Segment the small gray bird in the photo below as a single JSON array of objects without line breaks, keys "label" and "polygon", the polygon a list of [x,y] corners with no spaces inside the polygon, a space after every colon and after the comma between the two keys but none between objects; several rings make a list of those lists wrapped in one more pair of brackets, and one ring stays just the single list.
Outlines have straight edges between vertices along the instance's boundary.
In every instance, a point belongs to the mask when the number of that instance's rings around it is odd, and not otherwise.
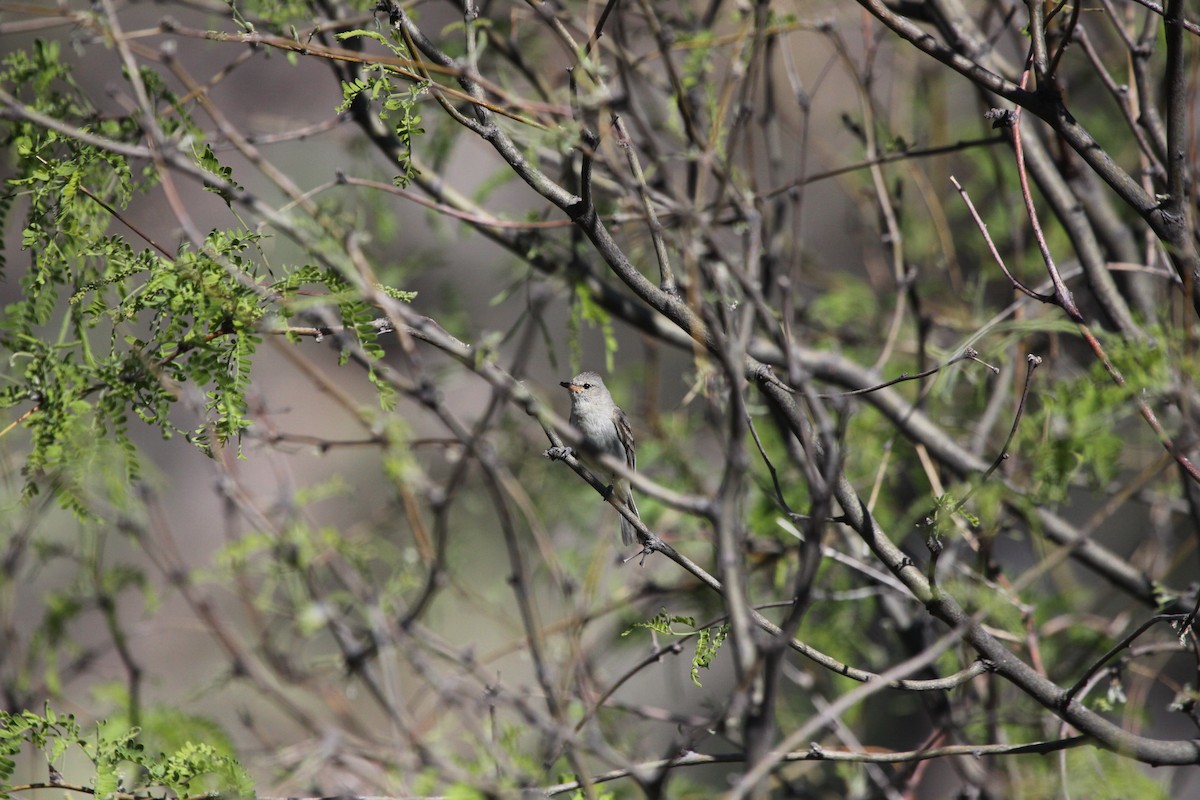
[{"label": "small gray bird", "polygon": [[[634,438],[625,414],[616,404],[601,378],[596,372],[581,372],[571,380],[559,383],[570,392],[572,406],[569,423],[581,431],[585,442],[584,448],[623,459],[631,471],[636,466]],[[612,484],[609,489],[617,492],[617,497],[640,519],[629,482],[597,465],[599,474],[608,476]],[[624,545],[633,544],[637,538],[637,531],[634,525],[621,516],[621,537]]]}]

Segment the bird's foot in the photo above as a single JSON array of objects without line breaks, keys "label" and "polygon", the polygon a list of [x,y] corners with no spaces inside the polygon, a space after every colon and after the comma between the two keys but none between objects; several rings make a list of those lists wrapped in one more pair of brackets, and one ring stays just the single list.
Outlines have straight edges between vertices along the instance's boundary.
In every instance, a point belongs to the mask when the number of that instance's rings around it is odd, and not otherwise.
[{"label": "bird's foot", "polygon": [[574,454],[572,447],[562,446],[552,447],[544,451],[544,456],[552,460],[561,460]]},{"label": "bird's foot", "polygon": [[622,564],[626,564],[635,559],[639,559],[639,566],[644,566],[646,557],[653,554],[654,550],[649,541],[640,542],[641,549],[626,558],[622,559]]}]

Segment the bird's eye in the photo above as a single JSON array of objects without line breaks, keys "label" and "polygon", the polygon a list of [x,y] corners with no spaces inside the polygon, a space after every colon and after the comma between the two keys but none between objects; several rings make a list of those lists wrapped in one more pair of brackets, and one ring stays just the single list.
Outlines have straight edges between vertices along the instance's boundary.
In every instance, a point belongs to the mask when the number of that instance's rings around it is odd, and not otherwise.
[{"label": "bird's eye", "polygon": [[589,383],[585,383],[584,382],[583,387],[585,390],[589,390],[591,388],[591,384]]}]

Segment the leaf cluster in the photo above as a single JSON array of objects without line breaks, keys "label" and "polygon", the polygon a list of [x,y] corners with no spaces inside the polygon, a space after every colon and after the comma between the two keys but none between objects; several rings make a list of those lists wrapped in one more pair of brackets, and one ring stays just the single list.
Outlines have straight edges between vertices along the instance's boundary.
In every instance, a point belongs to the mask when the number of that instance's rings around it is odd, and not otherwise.
[{"label": "leaf cluster", "polygon": [[158,796],[185,797],[216,795],[241,798],[254,796],[254,782],[237,761],[208,744],[187,742],[171,753],[149,753],[139,741],[140,730],[133,728],[122,728],[101,723],[95,730],[85,731],[73,715],[61,715],[47,705],[42,715],[28,710],[18,713],[0,711],[0,798],[11,798],[20,787],[11,783],[17,765],[11,757],[23,752],[36,751],[42,754],[51,772],[51,783],[68,787],[58,768],[69,753],[82,754],[94,773],[85,785],[101,800]]},{"label": "leaf cluster", "polygon": [[[693,636],[698,637],[691,663],[690,678],[697,687],[702,686],[698,677],[700,669],[709,669],[717,654],[729,633],[729,623],[697,628],[695,618],[691,616],[670,615],[664,607],[655,616],[643,621],[636,622],[621,633],[622,637],[628,636],[639,627],[666,636],[687,638]],[[675,625],[684,625],[694,630],[688,631],[677,631]]]},{"label": "leaf cluster", "polygon": [[[158,180],[149,166],[139,174],[124,155],[16,118],[0,124],[0,142],[14,156],[13,172],[0,199],[0,225],[22,216],[21,246],[31,263],[21,274],[21,298],[7,307],[0,323],[0,347],[10,354],[5,384],[0,387],[0,408],[24,408],[31,444],[24,466],[27,493],[34,494],[48,480],[59,480],[62,503],[84,514],[84,505],[72,488],[85,481],[98,442],[113,442],[125,455],[118,464],[130,481],[139,476],[138,457],[128,424],[131,416],[168,437],[181,434],[205,453],[238,440],[250,424],[246,410],[254,357],[264,334],[286,333],[288,319],[331,305],[342,327],[367,359],[379,358],[377,315],[333,268],[302,265],[275,279],[264,266],[263,235],[244,227],[212,231],[196,246],[181,244],[174,253],[139,232],[126,218],[131,202]],[[77,84],[56,43],[39,42],[4,57],[0,85],[24,94],[29,107],[111,140],[137,146],[143,135],[135,116],[101,116]],[[193,141],[196,166],[232,183],[231,170],[222,164],[175,96],[148,70],[142,80],[161,109],[163,134]],[[391,389],[376,379],[385,408],[391,406]],[[175,409],[181,399],[188,400],[189,425]],[[410,295],[384,289],[390,296],[407,301]]]},{"label": "leaf cluster", "polygon": [[[416,173],[412,160],[414,139],[425,133],[421,126],[422,116],[418,111],[420,98],[428,93],[429,80],[395,81],[394,69],[384,64],[370,64],[351,81],[344,81],[342,85],[343,101],[338,108],[339,113],[348,111],[357,103],[370,102],[379,121],[388,125],[400,144],[397,160],[402,171],[394,177],[395,184],[402,187],[409,185]],[[375,31],[358,29],[337,34],[340,40],[370,39],[381,43],[397,58],[410,59],[407,47],[401,42],[395,42]]]}]

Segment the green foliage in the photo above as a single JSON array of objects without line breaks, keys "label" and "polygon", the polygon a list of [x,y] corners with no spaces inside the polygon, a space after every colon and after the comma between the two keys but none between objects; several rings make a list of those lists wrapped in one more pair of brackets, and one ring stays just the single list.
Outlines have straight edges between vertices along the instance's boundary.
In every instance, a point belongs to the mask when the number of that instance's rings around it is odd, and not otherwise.
[{"label": "green foliage", "polygon": [[960,506],[960,499],[951,494],[947,493],[933,499],[934,508],[930,515],[926,517],[923,523],[931,540],[940,541],[943,537],[954,534],[957,520],[961,520],[971,527],[976,528],[980,525],[980,519]]},{"label": "green foliage", "polygon": [[[197,156],[197,163],[204,169],[219,178],[225,183],[231,184],[233,188],[241,188],[233,179],[233,173],[231,168],[220,163],[210,145],[206,144],[204,148]],[[223,195],[228,203],[230,198],[226,195],[225,191],[209,184],[205,189]]]},{"label": "green foliage", "polygon": [[[1118,336],[1107,336],[1101,341],[1114,364],[1124,374],[1125,386],[1118,385],[1099,361],[1095,362],[1086,374],[1072,380],[1061,380],[1047,393],[1041,394],[1042,406],[1023,426],[1019,451],[1028,453],[1035,461],[1034,475],[1043,501],[1063,501],[1072,482],[1080,477],[1093,487],[1102,487],[1115,477],[1121,465],[1121,455],[1130,451],[1130,435],[1142,435],[1148,430],[1137,416],[1136,397],[1150,402],[1168,387],[1170,370],[1166,348],[1161,345],[1122,341]],[[1170,340],[1161,330],[1149,330],[1154,342]],[[1034,442],[1029,440],[1045,435],[1044,441]]]},{"label": "green foliage", "polygon": [[485,793],[474,787],[460,783],[456,783],[448,787],[445,797],[449,800],[484,800],[487,796]]},{"label": "green foliage", "polygon": [[728,623],[699,630],[696,648],[692,661],[690,676],[695,686],[701,686],[698,676],[700,669],[708,669],[729,633],[729,625]]},{"label": "green foliage", "polygon": [[[593,793],[597,800],[613,800],[617,795],[611,791],[597,787],[593,787]],[[583,800],[587,796],[582,789],[578,789],[566,796],[572,800]],[[566,777],[564,781],[574,779],[571,777]],[[677,787],[673,784],[673,788],[677,791]]]},{"label": "green foliage", "polygon": [[1078,474],[1086,475],[1094,485],[1100,485],[1113,477],[1118,457],[1126,444],[1116,430],[1113,400],[1117,393],[1109,382],[1085,379],[1058,386],[1053,394],[1045,398],[1044,415],[1052,425],[1050,438],[1037,449],[1035,474],[1044,501],[1057,502],[1064,500],[1073,478]]},{"label": "green foliage", "polygon": [[1131,797],[1140,800],[1165,800],[1174,796],[1163,782],[1146,773],[1136,762],[1103,750],[1087,748],[1066,751],[1060,758],[1024,762],[1020,771],[1013,771],[1013,783],[1006,795],[1017,800],[1028,800],[1056,796],[1086,797],[1090,800],[1124,800]]},{"label": "green foliage", "polygon": [[193,741],[203,741],[221,755],[236,758],[236,748],[228,733],[216,722],[206,717],[186,712],[172,705],[153,705],[138,711],[136,723],[124,710],[131,707],[128,689],[124,684],[114,682],[97,686],[91,691],[97,706],[103,709],[112,709],[103,714],[107,725],[115,729],[134,728],[139,729],[139,740],[146,748],[162,752],[177,752]]},{"label": "green foliage", "polygon": [[[95,631],[106,630],[119,645],[130,636],[117,609],[125,613],[152,613],[159,605],[159,594],[141,566],[122,559],[106,522],[85,521],[73,527],[56,519],[47,526],[48,532],[33,539],[33,572],[64,573],[66,577],[43,589],[37,605],[28,602],[20,611],[30,628],[28,636],[11,637],[4,661],[20,678],[14,681],[11,706],[27,704],[62,692],[64,682],[75,675],[77,661],[93,658],[88,644],[81,642],[80,632],[86,630],[85,640]],[[96,505],[130,505],[120,494],[89,501]],[[16,584],[31,573],[13,570],[11,583]],[[90,486],[76,488],[80,494],[92,491]]]},{"label": "green foliage", "polygon": [[[349,110],[356,101],[375,103],[377,118],[389,126],[400,142],[401,150],[398,161],[403,172],[394,178],[396,185],[403,187],[408,185],[416,174],[412,161],[413,139],[425,133],[421,125],[422,117],[417,111],[421,97],[428,93],[430,82],[426,80],[412,81],[401,88],[396,87],[396,69],[383,64],[368,64],[359,76],[342,85],[343,101],[337,110],[341,113]],[[375,31],[357,29],[337,34],[339,40],[364,38],[375,40],[391,51],[396,58],[409,59],[408,48],[402,43],[393,41]]]},{"label": "green foliage", "polygon": [[818,294],[808,308],[807,315],[819,330],[835,332],[841,338],[860,338],[869,338],[870,328],[876,321],[875,317],[863,314],[863,308],[874,308],[879,302],[877,296],[866,283],[848,274],[840,273],[828,279],[834,284]]},{"label": "green foliage", "polygon": [[[139,476],[138,459],[129,431],[130,416],[170,437],[180,433],[205,453],[239,439],[248,426],[246,394],[250,387],[254,357],[264,333],[276,332],[291,316],[333,304],[347,333],[371,361],[380,357],[378,315],[333,269],[302,266],[273,281],[262,265],[262,235],[243,227],[211,231],[199,246],[185,245],[172,255],[156,243],[127,238],[123,212],[133,198],[153,186],[157,176],[151,167],[137,177],[125,156],[19,120],[5,120],[0,127],[0,141],[15,158],[0,208],[0,225],[19,207],[24,211],[21,244],[31,263],[21,278],[21,298],[7,307],[0,323],[0,347],[9,353],[6,382],[0,389],[0,408],[22,409],[31,440],[24,467],[28,495],[53,480],[61,503],[82,515],[88,512],[78,491],[95,469],[99,453],[113,444],[119,456],[104,467],[117,466],[127,482]],[[99,115],[70,75],[56,44],[37,42],[27,50],[7,54],[0,69],[0,84],[25,95],[28,106],[105,139],[137,145],[143,137],[137,118]],[[165,133],[197,142],[195,159],[199,167],[236,187],[231,168],[222,165],[184,109],[153,72],[141,75],[154,103],[175,112],[159,117]],[[199,412],[193,425],[181,425],[176,406],[182,396],[201,398],[187,410]],[[385,410],[394,404],[393,390],[370,371]],[[381,286],[390,297],[410,301],[412,294]]]},{"label": "green foliage", "polygon": [[572,365],[579,365],[582,360],[582,347],[581,330],[585,323],[590,327],[599,327],[605,347],[605,370],[612,373],[614,367],[613,359],[618,346],[611,317],[595,300],[584,286],[576,285],[571,306],[571,316],[569,320],[569,345]]},{"label": "green foliage", "polygon": [[[234,584],[254,586],[253,603],[266,624],[263,646],[287,659],[293,674],[314,673],[335,681],[346,666],[316,643],[333,625],[343,632],[355,632],[364,642],[370,640],[378,623],[375,615],[402,616],[422,576],[407,545],[365,529],[310,526],[298,518],[276,532],[248,532],[218,552],[215,565],[198,578],[216,588]],[[297,493],[292,502],[303,510],[329,496],[351,494],[351,488],[335,479],[313,491]],[[353,584],[373,587],[369,602],[346,586],[351,575]]]},{"label": "green foliage", "polygon": [[[10,756],[29,751],[39,751],[52,769],[52,777],[68,754],[81,753],[92,766],[92,777],[85,783],[100,800],[107,800],[119,795],[143,797],[161,795],[164,791],[176,797],[217,796],[241,798],[254,796],[254,782],[235,759],[210,745],[188,741],[170,753],[150,752],[142,745],[140,729],[102,722],[94,730],[85,731],[72,715],[60,716],[48,705],[42,715],[27,710],[17,713],[0,711],[0,798],[13,797],[15,762]],[[68,785],[64,779],[57,782]]]},{"label": "green foliage", "polygon": [[293,38],[300,39],[292,25],[293,21],[297,24],[310,19],[311,9],[303,0],[240,0],[236,3],[228,2],[233,22],[250,33],[258,29],[270,30],[283,34],[291,34]]},{"label": "green foliage", "polygon": [[[700,669],[708,669],[728,634],[729,630],[729,623],[697,629],[694,617],[689,616],[669,615],[665,608],[648,620],[635,623],[621,633],[622,637],[628,636],[637,628],[647,629],[665,636],[680,637],[697,636],[697,643],[691,664],[690,677],[697,687],[702,686],[698,678]],[[675,625],[684,625],[694,630],[688,631],[675,631]]]},{"label": "green foliage", "polygon": [[[355,340],[368,360],[368,378],[377,391],[381,407],[387,412],[394,408],[396,397],[394,388],[380,379],[373,366],[373,362],[383,357],[384,351],[377,341],[383,329],[377,324],[378,314],[375,309],[362,301],[360,293],[353,285],[334,270],[310,266],[301,266],[271,286],[272,292],[288,302],[279,309],[280,313],[287,315],[298,313],[315,306],[334,305],[346,335]],[[387,287],[377,287],[390,297],[406,302],[415,297],[415,293],[405,292]],[[322,291],[314,298],[304,299],[302,290],[308,286],[318,286]],[[344,365],[352,355],[350,349],[343,347],[339,352],[339,364]]]},{"label": "green foliage", "polygon": [[715,31],[698,29],[679,41],[679,46],[684,48],[685,57],[680,70],[682,86],[686,90],[701,90],[705,92],[709,110],[713,111],[715,100],[715,82],[710,79],[718,67],[718,61],[714,56],[718,54]]},{"label": "green foliage", "polygon": [[[473,190],[471,197],[476,204],[483,204],[500,189],[512,183],[513,177],[511,170],[499,168],[483,178]],[[537,218],[537,214],[531,211],[528,215],[532,220]],[[560,141],[568,141],[564,135]],[[564,145],[563,149],[567,149]]]}]

